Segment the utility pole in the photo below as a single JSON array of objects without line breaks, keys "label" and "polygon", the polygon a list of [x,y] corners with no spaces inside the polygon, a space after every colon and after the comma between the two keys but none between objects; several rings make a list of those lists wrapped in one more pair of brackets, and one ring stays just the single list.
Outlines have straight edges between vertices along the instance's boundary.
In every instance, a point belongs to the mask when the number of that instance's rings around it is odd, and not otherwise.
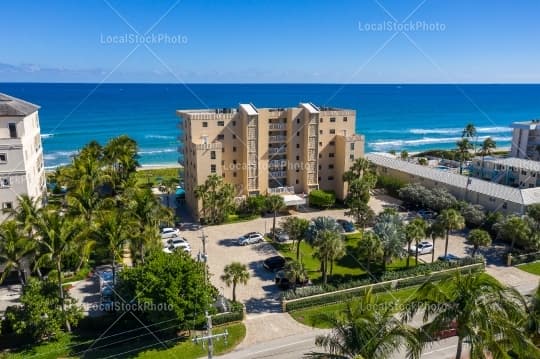
[{"label": "utility pole", "polygon": [[[214,347],[213,343],[214,339],[218,339],[222,338],[226,341],[228,337],[228,332],[226,329],[223,333],[217,334],[212,334],[212,318],[206,309],[205,314],[207,322],[207,330],[206,335],[202,336],[198,336],[193,339],[193,342],[197,344],[202,342],[203,348],[206,342],[207,344],[207,358],[212,359]],[[202,236],[203,250],[203,254],[198,256],[199,260],[204,262],[204,267],[205,285],[207,282],[207,268],[208,256],[206,252],[206,237],[204,232],[204,228],[201,228]]]}]

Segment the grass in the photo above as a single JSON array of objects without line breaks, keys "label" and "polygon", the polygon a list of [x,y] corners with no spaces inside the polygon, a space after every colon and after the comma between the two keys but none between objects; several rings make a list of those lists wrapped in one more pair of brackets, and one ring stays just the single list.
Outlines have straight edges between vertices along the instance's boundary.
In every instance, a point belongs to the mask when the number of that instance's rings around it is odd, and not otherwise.
[{"label": "grass", "polygon": [[135,175],[138,186],[151,186],[159,184],[158,177],[161,177],[161,181],[165,182],[169,180],[178,180],[181,169],[177,168],[153,169],[149,169],[141,168],[136,171]]},{"label": "grass", "polygon": [[540,261],[537,261],[533,262],[519,265],[516,267],[526,272],[537,275],[540,275]]},{"label": "grass", "polygon": [[[346,247],[347,254],[342,258],[336,261],[333,268],[333,278],[329,275],[329,281],[336,280],[348,280],[357,279],[366,275],[365,266],[363,263],[359,263],[354,254],[355,249],[362,236],[361,232],[345,235]],[[320,272],[320,261],[314,257],[314,248],[303,240],[300,244],[300,259],[303,263],[306,270],[311,281],[317,283],[323,278]],[[296,259],[296,247],[289,243],[273,243],[274,247],[286,258]],[[398,259],[387,265],[387,270],[395,270],[404,269],[406,264],[406,258]],[[411,256],[410,265],[415,266],[415,259]],[[380,266],[372,264],[372,271],[377,270]]]},{"label": "grass", "polygon": [[[326,329],[332,327],[331,323],[327,320],[327,316],[330,315],[336,314],[345,309],[348,302],[337,303],[323,306],[313,307],[290,312],[289,314],[297,321],[305,325],[313,327]],[[418,288],[418,286],[414,286],[390,292],[383,292],[374,295],[377,300],[377,303],[381,304],[386,303],[391,303],[397,307],[409,299]]]},{"label": "grass", "polygon": [[253,214],[229,214],[225,220],[224,223],[226,224],[243,222],[252,220],[260,217],[259,215]]},{"label": "grass", "polygon": [[[195,344],[190,339],[180,342],[172,346],[170,345],[175,342],[166,340],[162,341],[166,346],[171,346],[166,349],[151,336],[144,340],[134,339],[113,346],[97,349],[100,345],[95,345],[94,349],[84,354],[84,349],[78,340],[74,339],[74,336],[66,335],[56,341],[34,346],[16,353],[7,353],[0,356],[1,358],[12,359],[21,359],[31,357],[38,357],[41,359],[55,359],[61,357],[79,358],[77,357],[94,358],[112,357],[117,358],[135,358],[154,359],[167,357],[189,359],[194,359],[206,356],[206,346],[203,348],[202,344]],[[214,334],[221,333],[227,328],[229,334],[227,342],[220,340],[214,342],[214,354],[222,354],[230,351],[242,341],[246,333],[246,329],[243,323],[234,323],[225,326],[215,327],[213,331]],[[83,342],[88,343],[88,339]]]}]

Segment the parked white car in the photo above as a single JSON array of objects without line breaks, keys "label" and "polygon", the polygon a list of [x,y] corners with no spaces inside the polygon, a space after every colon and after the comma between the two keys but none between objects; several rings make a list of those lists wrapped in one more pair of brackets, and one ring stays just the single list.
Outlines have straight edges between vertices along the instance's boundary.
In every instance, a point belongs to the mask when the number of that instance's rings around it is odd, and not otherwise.
[{"label": "parked white car", "polygon": [[161,231],[161,238],[164,239],[176,237],[179,237],[180,233],[180,230],[176,228],[172,228],[166,227],[168,228],[163,228]]},{"label": "parked white car", "polygon": [[[428,241],[423,241],[418,244],[418,254],[425,254],[432,253],[433,251],[433,243],[432,243]],[[410,249],[410,253],[413,254],[417,253],[416,252],[416,245],[412,245]]]},{"label": "parked white car", "polygon": [[263,235],[261,233],[255,232],[250,232],[241,237],[237,240],[238,245],[244,246],[250,244],[258,243],[263,241],[264,239]]},{"label": "parked white car", "polygon": [[167,240],[166,245],[168,247],[178,248],[181,247],[190,247],[190,246],[186,239],[181,237],[175,237]]}]

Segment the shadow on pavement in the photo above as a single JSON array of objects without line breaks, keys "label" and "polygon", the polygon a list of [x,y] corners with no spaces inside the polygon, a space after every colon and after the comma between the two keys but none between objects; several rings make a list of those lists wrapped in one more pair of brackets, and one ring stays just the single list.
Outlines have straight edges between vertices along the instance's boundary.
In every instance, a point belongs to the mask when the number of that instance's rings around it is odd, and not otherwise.
[{"label": "shadow on pavement", "polygon": [[237,243],[237,239],[235,238],[225,238],[227,239],[222,239],[217,242],[220,246],[231,247],[235,247],[239,246]]},{"label": "shadow on pavement", "polygon": [[263,298],[251,298],[245,301],[246,311],[248,313],[270,313],[281,312],[281,306],[279,300],[280,291],[274,283],[275,274],[265,269],[262,264],[262,261],[258,261],[252,262],[248,265],[253,272],[255,276],[263,280],[266,284],[262,286],[265,294]]},{"label": "shadow on pavement", "polygon": [[[477,252],[484,256],[487,265],[506,266],[506,255],[508,252],[508,246],[501,242],[495,242],[489,247],[484,247],[479,249]],[[468,255],[472,255],[473,249],[472,247],[465,248]]]}]

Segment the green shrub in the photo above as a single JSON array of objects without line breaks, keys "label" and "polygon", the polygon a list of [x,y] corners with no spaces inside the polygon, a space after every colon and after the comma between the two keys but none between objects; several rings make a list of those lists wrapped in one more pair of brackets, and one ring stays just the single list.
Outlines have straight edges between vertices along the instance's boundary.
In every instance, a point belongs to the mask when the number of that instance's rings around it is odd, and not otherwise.
[{"label": "green shrub", "polygon": [[329,208],[335,205],[336,199],[335,193],[332,191],[314,190],[309,193],[309,205],[313,207],[322,208]]},{"label": "green shrub", "polygon": [[212,316],[212,321],[213,325],[221,325],[233,322],[242,321],[244,318],[244,307],[242,303],[236,302],[231,302],[231,312],[216,314]]},{"label": "green shrub", "polygon": [[391,176],[383,175],[378,175],[376,185],[375,187],[385,189],[389,195],[396,197],[398,196],[398,191],[408,183],[406,182]]}]

